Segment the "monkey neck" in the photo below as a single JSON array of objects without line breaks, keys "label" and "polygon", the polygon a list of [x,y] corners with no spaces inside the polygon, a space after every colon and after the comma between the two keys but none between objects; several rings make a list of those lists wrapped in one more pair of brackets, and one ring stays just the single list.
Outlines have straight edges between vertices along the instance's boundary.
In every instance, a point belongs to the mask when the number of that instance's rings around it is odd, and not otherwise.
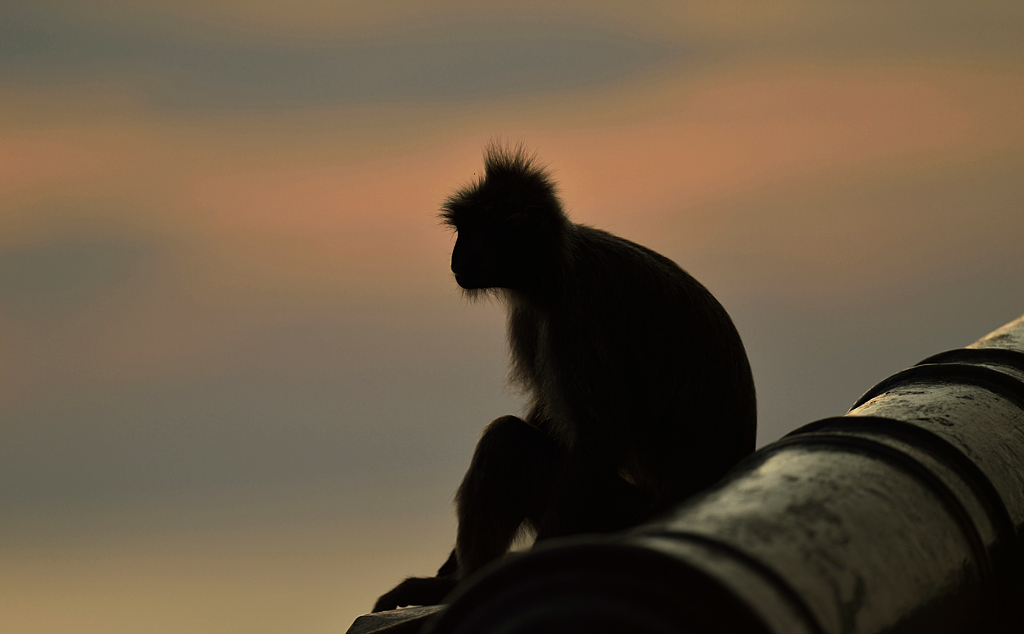
[{"label": "monkey neck", "polygon": [[543,304],[529,295],[517,291],[509,290],[505,294],[508,324],[507,332],[511,355],[510,382],[527,392],[535,394],[540,386],[541,368],[543,361],[543,353],[542,348],[547,328],[548,316]]},{"label": "monkey neck", "polygon": [[564,255],[566,251],[566,232],[560,230],[545,240],[540,241],[525,260],[519,265],[514,282],[506,289],[510,295],[511,303],[533,311],[547,311],[557,304],[563,288],[567,273],[567,269],[571,264]]}]

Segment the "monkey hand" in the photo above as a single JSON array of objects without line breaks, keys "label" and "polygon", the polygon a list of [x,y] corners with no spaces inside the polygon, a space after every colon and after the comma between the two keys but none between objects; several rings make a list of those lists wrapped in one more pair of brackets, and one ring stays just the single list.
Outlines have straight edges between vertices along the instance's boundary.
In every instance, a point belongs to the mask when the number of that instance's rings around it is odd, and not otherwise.
[{"label": "monkey hand", "polygon": [[411,577],[398,584],[395,588],[381,596],[374,605],[373,612],[392,610],[403,606],[418,605],[437,605],[442,603],[444,598],[454,589],[459,580],[459,566],[456,552],[454,548],[445,562],[434,577]]},{"label": "monkey hand", "polygon": [[374,605],[373,612],[392,610],[402,606],[417,605],[434,605],[441,604],[446,596],[454,589],[458,582],[458,577],[454,574],[431,577],[409,577],[393,589],[380,597]]}]

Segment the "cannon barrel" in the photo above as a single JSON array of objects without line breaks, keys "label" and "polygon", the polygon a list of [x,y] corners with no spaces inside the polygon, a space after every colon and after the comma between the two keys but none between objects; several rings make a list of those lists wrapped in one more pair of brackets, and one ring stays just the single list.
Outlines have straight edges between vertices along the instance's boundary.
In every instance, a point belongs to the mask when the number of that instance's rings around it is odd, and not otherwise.
[{"label": "cannon barrel", "polygon": [[723,481],[652,522],[616,535],[555,540],[492,567],[457,591],[452,603],[425,628],[432,634],[611,632],[619,633],[740,632],[829,634],[833,633],[1007,631],[1019,624],[1014,607],[1023,601],[1021,532],[1024,525],[1024,316],[965,348],[936,355],[873,386],[846,415],[804,426],[742,461]]}]

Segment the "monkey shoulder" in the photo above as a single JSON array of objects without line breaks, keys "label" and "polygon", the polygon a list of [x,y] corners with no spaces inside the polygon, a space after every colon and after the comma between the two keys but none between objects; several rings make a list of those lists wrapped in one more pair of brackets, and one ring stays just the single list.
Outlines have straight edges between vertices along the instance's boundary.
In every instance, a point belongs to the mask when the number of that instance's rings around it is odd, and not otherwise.
[{"label": "monkey shoulder", "polygon": [[559,370],[569,377],[585,377],[587,384],[570,386],[606,409],[621,400],[635,402],[638,394],[649,394],[655,408],[680,385],[692,385],[694,390],[708,382],[720,383],[733,365],[748,367],[740,338],[726,311],[705,287],[670,259],[640,245],[598,229],[578,225],[573,228],[571,252],[560,307],[551,311],[553,318],[549,326],[552,354]]},{"label": "monkey shoulder", "polygon": [[699,328],[704,321],[722,319],[724,309],[704,286],[672,260],[646,247],[602,230],[583,225],[574,225],[569,238],[572,257],[567,259],[570,270],[565,273],[565,300],[601,313],[607,317],[619,315],[619,327],[623,320],[635,325],[633,320],[648,321],[655,329],[663,320],[682,322],[678,325]]}]

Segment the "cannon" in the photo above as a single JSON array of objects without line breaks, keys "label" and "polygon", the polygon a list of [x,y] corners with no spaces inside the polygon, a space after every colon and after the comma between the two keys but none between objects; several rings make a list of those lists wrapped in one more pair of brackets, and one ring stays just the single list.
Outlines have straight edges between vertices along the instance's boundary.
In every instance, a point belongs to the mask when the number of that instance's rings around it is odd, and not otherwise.
[{"label": "cannon", "polygon": [[938,354],[888,378],[868,390],[845,415],[807,424],[743,460],[719,483],[649,523],[616,534],[553,540],[487,568],[461,585],[448,600],[451,604],[359,617],[349,633],[424,631],[431,634],[664,633],[860,634],[1024,631],[1019,606],[1024,603],[1024,563],[1021,540],[1024,527],[1024,316],[966,347]]}]

